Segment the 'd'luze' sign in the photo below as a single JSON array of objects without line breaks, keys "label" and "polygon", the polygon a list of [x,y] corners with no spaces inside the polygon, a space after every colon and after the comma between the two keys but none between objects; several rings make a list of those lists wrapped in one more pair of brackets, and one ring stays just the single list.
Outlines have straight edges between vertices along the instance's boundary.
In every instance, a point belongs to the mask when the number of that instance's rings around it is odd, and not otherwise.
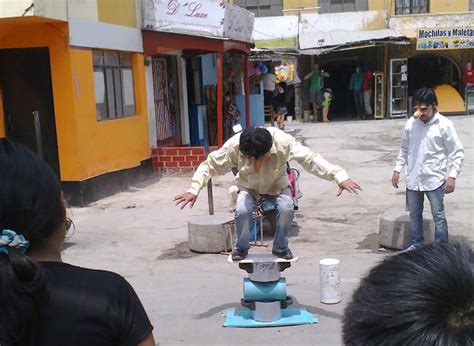
[{"label": "'d'luze' sign", "polygon": [[434,50],[459,49],[474,48],[474,27],[468,27],[466,28],[444,28],[422,29],[418,29],[417,40],[417,50]]},{"label": "'d'luze' sign", "polygon": [[204,0],[189,1],[183,0],[148,0],[144,2],[144,20],[143,27],[148,30],[161,31],[188,34],[198,36],[205,36],[234,39],[246,42],[251,42],[251,36],[253,28],[254,17],[252,13],[222,1]]}]

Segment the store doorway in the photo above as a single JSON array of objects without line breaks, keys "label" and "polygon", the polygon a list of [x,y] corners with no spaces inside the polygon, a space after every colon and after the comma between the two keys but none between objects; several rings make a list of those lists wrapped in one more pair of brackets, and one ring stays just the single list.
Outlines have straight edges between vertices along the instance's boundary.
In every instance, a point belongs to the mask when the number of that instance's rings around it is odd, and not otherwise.
[{"label": "store doorway", "polygon": [[[11,139],[23,144],[35,152],[39,152],[38,143],[42,146],[43,158],[52,168],[59,178],[60,173],[53,96],[49,53],[48,48],[27,48],[25,49],[12,49],[0,50],[0,86],[2,91],[6,136]],[[33,112],[38,111],[41,137],[37,143],[37,134]]]},{"label": "store doorway", "polygon": [[320,68],[329,73],[330,77],[325,79],[324,83],[324,87],[332,90],[333,99],[329,111],[329,119],[336,120],[353,119],[356,115],[356,110],[353,96],[349,89],[351,75],[354,73],[357,66],[363,66],[362,62],[350,59],[344,60],[335,60],[321,65]]},{"label": "store doorway", "polygon": [[177,59],[177,57],[170,55],[162,55],[152,58],[152,65],[154,89],[154,100],[157,129],[157,146],[176,146],[181,145],[180,105]]},{"label": "store doorway", "polygon": [[408,82],[408,92],[410,96],[418,89],[424,87],[434,88],[439,85],[446,84],[450,85],[460,92],[461,70],[458,64],[452,59],[445,56],[432,54],[421,54],[408,59],[408,69],[409,73]]}]

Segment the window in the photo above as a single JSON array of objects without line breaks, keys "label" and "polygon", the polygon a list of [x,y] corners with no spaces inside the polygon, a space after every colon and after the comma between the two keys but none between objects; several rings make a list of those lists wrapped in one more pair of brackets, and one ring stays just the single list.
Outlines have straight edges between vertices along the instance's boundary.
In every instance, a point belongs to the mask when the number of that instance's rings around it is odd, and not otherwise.
[{"label": "window", "polygon": [[247,10],[254,13],[256,17],[277,16],[281,16],[283,8],[283,0],[234,0],[234,4]]},{"label": "window", "polygon": [[330,13],[356,11],[355,0],[331,0],[330,3]]},{"label": "window", "polygon": [[398,15],[412,14],[429,13],[429,0],[396,0],[395,5],[395,14]]},{"label": "window", "polygon": [[319,12],[320,14],[331,13],[349,12],[360,11],[368,11],[368,0],[319,0],[318,5],[320,7]]},{"label": "window", "polygon": [[469,5],[469,11],[474,11],[474,0],[470,0]]},{"label": "window", "polygon": [[96,116],[98,121],[125,117],[130,116],[135,114],[135,101],[133,77],[133,73],[131,59],[131,53],[114,51],[98,50],[93,50],[94,82],[96,105]]}]

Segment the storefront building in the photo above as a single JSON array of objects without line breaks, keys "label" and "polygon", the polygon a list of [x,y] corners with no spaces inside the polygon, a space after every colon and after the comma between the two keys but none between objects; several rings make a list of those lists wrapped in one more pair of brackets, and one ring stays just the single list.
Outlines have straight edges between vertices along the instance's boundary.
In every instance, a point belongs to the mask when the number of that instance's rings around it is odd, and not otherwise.
[{"label": "storefront building", "polygon": [[148,134],[145,73],[142,41],[137,18],[138,11],[134,0],[119,0],[120,6],[110,6],[109,2],[100,0],[87,2],[70,0],[66,2],[20,1],[14,3],[6,0],[2,7],[0,22],[0,84],[2,100],[0,110],[0,137],[4,136],[24,144],[43,157],[60,178],[66,198],[72,205],[84,205],[125,188],[138,179],[151,175],[151,157]]},{"label": "storefront building", "polygon": [[[387,11],[360,11],[358,12],[350,12],[319,14],[301,14],[299,32],[299,53],[305,57],[300,62],[301,73],[300,77],[307,75],[311,72],[315,63],[330,76],[324,79],[324,87],[332,90],[332,102],[329,112],[331,119],[351,119],[356,117],[356,107],[350,87],[350,79],[358,67],[361,71],[371,70],[374,74],[373,86],[374,92],[370,101],[374,119],[386,117],[386,94],[385,87],[388,74],[386,62],[388,58],[388,48],[406,45],[408,40],[401,32],[387,27],[388,19]],[[302,85],[303,109],[310,109],[309,102],[309,80],[305,80]]]},{"label": "storefront building", "polygon": [[186,173],[194,170],[205,158],[205,147],[221,146],[224,141],[233,134],[232,126],[238,122],[244,127],[257,123],[251,116],[248,70],[254,16],[251,13],[227,3],[213,2],[195,2],[176,7],[174,2],[148,1],[145,7],[143,30],[144,50],[148,65],[147,71],[148,83],[152,88],[149,107],[154,109],[155,119],[150,122],[150,140],[152,147],[153,165],[156,172],[167,173]]},{"label": "storefront building", "polygon": [[[389,65],[392,69],[392,82],[389,86],[393,91],[391,95],[392,104],[396,105],[397,109],[391,109],[392,112],[399,111],[402,116],[411,115],[411,96],[416,89],[425,86],[435,88],[438,99],[440,112],[444,114],[466,114],[465,98],[466,86],[462,76],[468,62],[474,62],[474,12],[465,13],[412,15],[408,16],[395,16],[390,18],[389,26],[404,33],[409,39],[410,45],[389,48]],[[396,94],[396,89],[399,82],[397,78],[397,64],[404,67],[407,77],[401,84],[406,86],[406,91]]]},{"label": "storefront building", "polygon": [[[422,85],[435,87],[440,101],[440,110],[448,114],[465,114],[468,105],[465,85],[462,77],[468,63],[474,60],[471,46],[465,44],[471,40],[470,34],[474,20],[473,16],[474,4],[472,0],[447,1],[443,0],[402,0],[386,1],[374,0],[330,1],[326,0],[306,1],[285,0],[273,1],[269,4],[254,0],[238,0],[238,4],[244,6],[260,16],[299,15],[299,51],[302,55],[298,60],[299,77],[303,77],[310,73],[314,64],[319,64],[331,77],[325,79],[325,87],[331,88],[334,94],[330,110],[331,117],[337,119],[350,118],[354,111],[354,104],[348,89],[349,79],[356,67],[369,68],[375,72],[373,105],[378,111],[374,118],[389,118],[409,116],[411,107],[410,97],[414,90]],[[439,44],[435,48],[426,44],[419,46],[417,37],[421,30],[428,31],[432,29],[442,29],[448,32],[465,32],[452,41],[452,45],[442,48]],[[301,87],[302,109],[307,112],[311,109],[308,94],[309,82],[303,80]],[[474,90],[471,95],[474,103]]]}]

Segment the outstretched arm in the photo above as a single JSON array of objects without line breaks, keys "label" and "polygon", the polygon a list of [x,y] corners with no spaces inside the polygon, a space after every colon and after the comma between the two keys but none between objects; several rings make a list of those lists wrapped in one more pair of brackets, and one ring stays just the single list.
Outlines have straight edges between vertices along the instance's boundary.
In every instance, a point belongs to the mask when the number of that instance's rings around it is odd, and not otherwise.
[{"label": "outstretched arm", "polygon": [[233,137],[223,145],[220,149],[209,154],[206,160],[201,163],[192,177],[191,186],[186,193],[176,196],[174,199],[176,205],[181,205],[181,210],[189,203],[191,208],[192,208],[200,191],[208,182],[212,176],[225,174],[229,170],[236,165],[238,150],[234,148],[234,142],[238,142],[238,137],[237,139]]}]

